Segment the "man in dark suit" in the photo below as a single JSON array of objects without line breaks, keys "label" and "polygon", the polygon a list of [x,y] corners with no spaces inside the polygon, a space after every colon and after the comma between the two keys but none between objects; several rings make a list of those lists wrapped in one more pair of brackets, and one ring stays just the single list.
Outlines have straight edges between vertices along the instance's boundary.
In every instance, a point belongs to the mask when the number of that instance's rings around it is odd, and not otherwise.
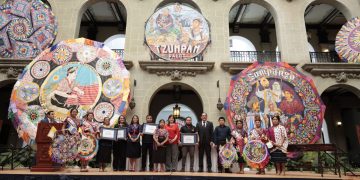
[{"label": "man in dark suit", "polygon": [[50,111],[52,110],[48,111],[46,114],[46,117],[39,122],[43,123],[57,123],[55,119],[54,118],[55,116],[54,111]]},{"label": "man in dark suit", "polygon": [[214,130],[212,122],[207,121],[207,115],[206,113],[202,113],[201,117],[201,121],[198,122],[196,126],[196,131],[198,132],[199,136],[199,172],[203,172],[203,161],[204,151],[206,154],[207,164],[207,168],[208,172],[212,172],[211,167],[212,167],[211,158],[211,147],[213,144],[213,132]]}]

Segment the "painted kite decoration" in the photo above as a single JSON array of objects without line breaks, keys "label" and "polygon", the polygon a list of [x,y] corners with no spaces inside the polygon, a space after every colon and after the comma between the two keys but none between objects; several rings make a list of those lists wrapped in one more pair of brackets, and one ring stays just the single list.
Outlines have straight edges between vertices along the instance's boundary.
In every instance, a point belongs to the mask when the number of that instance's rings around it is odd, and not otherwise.
[{"label": "painted kite decoration", "polygon": [[249,132],[254,128],[255,124],[254,119],[255,115],[259,115],[262,121],[261,126],[266,129],[272,125],[271,118],[276,114],[280,115],[281,123],[286,127],[290,144],[305,144],[314,143],[321,137],[321,129],[325,110],[325,106],[322,101],[316,89],[314,82],[308,77],[304,75],[288,64],[283,62],[268,62],[262,63],[256,62],[238,74],[232,77],[225,105],[227,117],[232,128],[235,128],[235,120],[243,120],[245,129]]},{"label": "painted kite decoration", "polygon": [[4,4],[0,5],[0,58],[33,58],[50,46],[56,38],[57,30],[57,23],[54,15],[51,10],[51,8],[40,0],[7,0]]},{"label": "painted kite decoration", "polygon": [[163,7],[157,10],[148,20],[145,25],[145,42],[152,52],[152,59],[158,59],[178,61],[183,60],[198,61],[195,57],[203,53],[205,49],[210,42],[210,30],[208,22],[201,13],[191,7],[177,3],[174,3]]},{"label": "painted kite decoration", "polygon": [[9,111],[9,117],[12,117],[13,123],[19,135],[26,143],[30,143],[35,138],[38,122],[45,117],[44,113],[50,110],[55,111],[55,119],[62,122],[68,115],[69,108],[77,108],[79,112],[79,118],[82,118],[88,110],[93,110],[96,122],[102,122],[105,117],[110,117],[112,124],[122,114],[126,114],[126,109],[128,105],[128,99],[130,91],[129,82],[130,80],[129,73],[119,56],[113,51],[106,47],[102,43],[82,38],[63,41],[45,50],[30,63],[25,69],[14,86],[11,97]]},{"label": "painted kite decoration", "polygon": [[335,48],[336,51],[343,61],[350,63],[360,63],[360,18],[358,17],[357,17],[352,19],[342,26],[336,37]]}]

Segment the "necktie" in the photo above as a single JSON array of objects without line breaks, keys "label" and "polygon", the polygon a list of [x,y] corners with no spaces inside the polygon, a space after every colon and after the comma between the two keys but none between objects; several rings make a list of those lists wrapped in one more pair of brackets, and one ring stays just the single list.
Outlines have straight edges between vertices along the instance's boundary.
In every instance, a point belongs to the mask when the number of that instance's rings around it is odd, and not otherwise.
[{"label": "necktie", "polygon": [[203,122],[203,127],[206,127],[206,122]]}]

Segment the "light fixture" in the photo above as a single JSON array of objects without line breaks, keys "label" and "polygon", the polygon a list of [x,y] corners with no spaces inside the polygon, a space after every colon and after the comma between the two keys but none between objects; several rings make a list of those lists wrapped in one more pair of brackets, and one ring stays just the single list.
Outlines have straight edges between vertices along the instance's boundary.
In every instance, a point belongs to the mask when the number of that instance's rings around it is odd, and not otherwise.
[{"label": "light fixture", "polygon": [[217,106],[217,108],[220,112],[224,106],[222,102],[221,103],[220,93],[219,80],[217,82],[218,92],[219,90],[219,96]]},{"label": "light fixture", "polygon": [[134,86],[133,90],[132,97],[129,103],[129,106],[131,110],[135,108],[136,104],[134,98],[134,94],[135,96],[134,90],[136,86],[136,80],[134,80]]},{"label": "light fixture", "polygon": [[175,119],[180,117],[180,111],[181,107],[177,106],[179,105],[177,103],[173,108],[173,115]]},{"label": "light fixture", "polygon": [[340,127],[342,126],[342,122],[341,121],[337,121],[336,124],[339,128]]}]

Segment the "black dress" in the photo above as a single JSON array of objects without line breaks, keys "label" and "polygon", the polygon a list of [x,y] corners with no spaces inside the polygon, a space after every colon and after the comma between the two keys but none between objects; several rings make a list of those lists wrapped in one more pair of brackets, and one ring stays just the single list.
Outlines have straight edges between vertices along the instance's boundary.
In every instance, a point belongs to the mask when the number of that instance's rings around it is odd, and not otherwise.
[{"label": "black dress", "polygon": [[[166,163],[166,146],[157,146],[155,142],[152,144],[154,145],[153,156],[153,163]],[[161,143],[168,137],[168,133],[166,129],[157,129],[154,135],[157,135],[159,143]]]},{"label": "black dress", "polygon": [[[116,170],[122,171],[126,170],[126,150],[127,142],[128,141],[124,140],[113,141],[113,169]],[[119,128],[120,127],[119,125],[115,125],[114,129],[115,128]],[[126,127],[126,125],[124,126],[120,126],[122,127]]]},{"label": "black dress", "polygon": [[[136,142],[132,142],[130,138],[128,138],[127,142],[126,153],[126,157],[131,158],[140,158],[141,156],[141,149],[140,140],[139,138]],[[140,133],[140,125],[138,124],[132,124],[128,126],[128,132],[131,136],[132,138],[136,138]]]},{"label": "black dress", "polygon": [[100,139],[99,142],[99,148],[96,159],[97,159],[98,163],[111,163],[111,154],[113,141],[112,140],[108,140]]}]

